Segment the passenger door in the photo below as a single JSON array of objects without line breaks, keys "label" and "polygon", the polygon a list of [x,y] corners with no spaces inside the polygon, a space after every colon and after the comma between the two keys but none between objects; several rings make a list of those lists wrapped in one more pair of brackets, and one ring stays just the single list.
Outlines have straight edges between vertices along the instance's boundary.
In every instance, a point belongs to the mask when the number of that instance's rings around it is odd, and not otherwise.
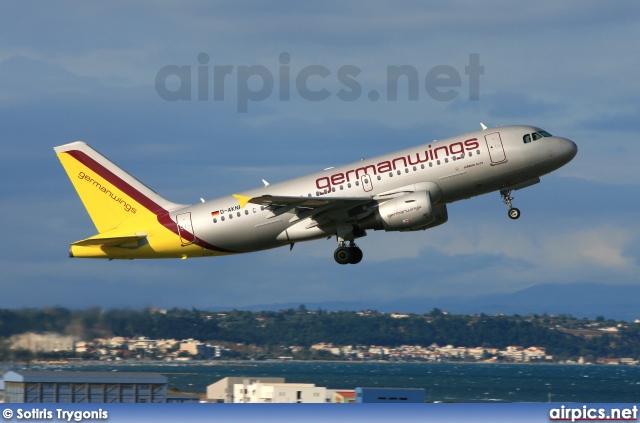
[{"label": "passenger door", "polygon": [[507,161],[500,134],[499,132],[495,132],[490,134],[485,135],[485,140],[492,164],[498,164],[503,163]]}]

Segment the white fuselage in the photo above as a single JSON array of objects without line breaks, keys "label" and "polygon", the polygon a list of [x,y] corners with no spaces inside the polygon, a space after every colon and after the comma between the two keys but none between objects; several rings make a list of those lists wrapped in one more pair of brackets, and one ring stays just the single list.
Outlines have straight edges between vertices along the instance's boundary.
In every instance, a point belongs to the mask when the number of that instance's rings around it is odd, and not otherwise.
[{"label": "white fuselage", "polygon": [[[433,206],[439,206],[475,196],[524,184],[561,167],[572,159],[577,151],[576,145],[567,139],[548,135],[531,142],[524,141],[527,134],[543,132],[539,128],[528,126],[511,126],[488,129],[445,139],[322,171],[306,176],[239,193],[244,197],[256,198],[264,196],[301,197],[312,199],[350,199],[349,205],[331,210],[323,223],[315,212],[304,218],[304,210],[292,207],[276,208],[249,202],[243,207],[235,196],[228,196],[172,211],[171,218],[199,239],[230,253],[252,252],[300,242],[349,232],[345,225],[354,229],[351,240],[365,234],[357,228],[372,229],[364,223],[376,207],[388,200],[412,192],[428,190]],[[362,200],[362,204],[355,204],[353,200]]]}]

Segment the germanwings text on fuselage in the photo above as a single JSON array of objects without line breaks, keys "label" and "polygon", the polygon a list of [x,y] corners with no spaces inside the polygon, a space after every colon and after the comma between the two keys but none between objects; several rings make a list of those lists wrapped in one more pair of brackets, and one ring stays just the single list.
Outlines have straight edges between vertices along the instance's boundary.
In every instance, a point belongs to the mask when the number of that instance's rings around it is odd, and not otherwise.
[{"label": "germanwings text on fuselage", "polygon": [[[361,175],[368,174],[368,170],[372,170],[373,175],[389,172],[401,168],[407,168],[407,164],[410,166],[416,165],[430,161],[438,160],[440,156],[447,157],[454,155],[462,154],[466,151],[471,152],[479,148],[479,144],[476,137],[462,142],[457,142],[432,149],[433,145],[428,145],[428,149],[424,150],[424,158],[421,158],[421,152],[391,159],[374,164],[359,167],[355,169],[351,169],[343,173],[337,173],[327,177],[323,177],[316,179],[316,188],[321,190],[345,183],[351,182],[350,174],[355,174],[355,180],[359,180]],[[415,161],[412,159],[415,154]],[[401,166],[397,165],[401,162]]]}]

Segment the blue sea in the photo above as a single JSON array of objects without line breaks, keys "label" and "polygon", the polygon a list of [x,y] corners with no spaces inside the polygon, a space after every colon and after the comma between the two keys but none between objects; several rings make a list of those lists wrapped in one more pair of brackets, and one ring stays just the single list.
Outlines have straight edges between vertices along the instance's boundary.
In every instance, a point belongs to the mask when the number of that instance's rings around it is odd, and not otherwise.
[{"label": "blue sea", "polygon": [[551,364],[496,364],[450,363],[340,362],[275,362],[267,361],[247,362],[211,362],[173,363],[139,362],[83,363],[63,365],[32,365],[29,370],[156,372],[167,376],[170,387],[176,387],[182,391],[204,393],[207,386],[227,376],[245,377],[284,377],[286,382],[311,383],[333,389],[354,389],[358,387],[397,387],[425,389],[428,401],[471,403],[486,402],[545,402],[632,403],[640,400],[640,366],[569,365]]}]

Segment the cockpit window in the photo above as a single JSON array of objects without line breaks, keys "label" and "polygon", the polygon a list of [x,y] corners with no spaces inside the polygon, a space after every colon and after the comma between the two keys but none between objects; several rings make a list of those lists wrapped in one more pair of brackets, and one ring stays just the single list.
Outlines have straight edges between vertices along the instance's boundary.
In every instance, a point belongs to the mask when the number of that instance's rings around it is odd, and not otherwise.
[{"label": "cockpit window", "polygon": [[527,134],[523,136],[523,139],[524,143],[529,143],[533,140],[534,141],[538,140],[544,137],[551,137],[552,135],[545,131],[539,131],[531,134]]}]

